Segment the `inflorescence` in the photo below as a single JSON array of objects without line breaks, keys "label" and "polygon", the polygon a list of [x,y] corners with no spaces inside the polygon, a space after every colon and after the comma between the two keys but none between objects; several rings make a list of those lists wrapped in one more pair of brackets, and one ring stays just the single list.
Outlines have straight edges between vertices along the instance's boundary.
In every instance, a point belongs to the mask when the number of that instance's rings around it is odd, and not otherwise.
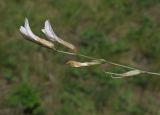
[{"label": "inflorescence", "polygon": [[[27,18],[26,17],[24,26],[21,26],[20,29],[21,34],[28,40],[32,41],[33,42],[41,45],[47,48],[52,49],[52,50],[60,53],[64,53],[64,54],[77,56],[86,58],[87,59],[92,60],[88,62],[82,62],[71,60],[70,60],[66,63],[73,67],[81,67],[90,66],[107,63],[108,64],[109,64],[123,68],[129,69],[127,70],[129,71],[122,73],[117,73],[109,72],[105,71],[105,74],[107,74],[111,75],[112,78],[121,78],[133,76],[140,74],[147,74],[160,76],[160,73],[156,73],[142,70],[131,67],[124,65],[123,65],[109,61],[104,59],[100,59],[88,56],[78,53],[77,52],[76,47],[72,44],[68,42],[65,41],[56,35],[52,28],[52,27],[49,21],[47,19],[45,22],[44,29],[42,29],[42,32],[45,34],[46,38],[46,39],[40,37],[34,34],[31,29]],[[56,42],[66,47],[67,48],[68,48],[73,52],[68,52],[56,49],[54,43]]]}]

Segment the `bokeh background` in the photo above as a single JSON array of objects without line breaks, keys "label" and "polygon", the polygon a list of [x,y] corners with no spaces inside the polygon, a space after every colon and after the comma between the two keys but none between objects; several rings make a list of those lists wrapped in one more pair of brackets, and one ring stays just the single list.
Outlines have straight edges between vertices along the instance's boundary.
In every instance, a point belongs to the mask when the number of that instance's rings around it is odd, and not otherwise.
[{"label": "bokeh background", "polygon": [[160,77],[147,75],[140,75],[135,77],[120,79],[113,79],[108,75],[107,75],[102,71],[108,71],[121,72],[125,70],[105,64],[101,66],[97,66],[82,68],[72,68],[65,64],[70,59],[86,61],[86,59],[66,55],[53,52],[45,48],[31,42],[24,40],[19,31],[19,27],[23,25],[25,17],[28,18],[32,29],[34,33],[42,37],[46,37],[40,32],[44,25],[44,21],[49,18],[57,35],[65,40],[74,43],[80,53],[95,57],[102,58],[122,64],[156,72],[160,72],[160,0],[24,0],[0,0],[0,85],[0,115],[160,115]]}]

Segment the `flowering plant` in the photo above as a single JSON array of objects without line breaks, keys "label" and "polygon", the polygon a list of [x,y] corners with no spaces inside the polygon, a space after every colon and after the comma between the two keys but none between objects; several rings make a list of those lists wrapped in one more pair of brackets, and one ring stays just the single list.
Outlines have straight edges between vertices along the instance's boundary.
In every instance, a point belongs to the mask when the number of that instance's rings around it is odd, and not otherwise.
[{"label": "flowering plant", "polygon": [[[26,17],[24,26],[21,26],[20,29],[21,34],[28,40],[32,41],[33,42],[41,45],[60,53],[64,53],[64,54],[77,56],[86,58],[90,60],[92,60],[87,62],[82,62],[71,60],[70,60],[66,63],[73,67],[80,67],[91,66],[95,65],[102,64],[106,63],[109,64],[123,68],[129,69],[127,70],[129,71],[122,73],[116,73],[105,71],[105,74],[110,74],[112,78],[120,78],[134,76],[140,74],[148,74],[160,76],[160,73],[151,72],[143,70],[142,70],[135,68],[124,65],[123,65],[109,61],[104,59],[100,59],[88,56],[78,53],[77,54],[76,47],[72,44],[70,43],[65,41],[56,35],[52,28],[52,27],[49,21],[47,19],[45,22],[44,30],[43,28],[42,31],[46,36],[46,39],[40,37],[34,34],[31,29],[27,18]],[[56,49],[54,42],[57,42],[62,45],[72,50],[72,52],[68,52]]]}]

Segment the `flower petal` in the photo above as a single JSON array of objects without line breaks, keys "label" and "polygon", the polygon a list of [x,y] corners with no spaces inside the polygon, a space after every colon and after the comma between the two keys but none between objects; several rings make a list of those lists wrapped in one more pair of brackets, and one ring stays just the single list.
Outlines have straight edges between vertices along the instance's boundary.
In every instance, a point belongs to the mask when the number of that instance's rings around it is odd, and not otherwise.
[{"label": "flower petal", "polygon": [[23,35],[28,36],[28,34],[26,30],[22,25],[20,28],[20,31]]},{"label": "flower petal", "polygon": [[28,32],[28,37],[32,38],[30,39],[38,40],[40,38],[34,34],[33,33],[30,28],[29,23],[27,17],[25,20],[25,27],[27,34]]},{"label": "flower petal", "polygon": [[47,34],[44,28],[43,30],[42,28],[42,32],[45,34]]},{"label": "flower petal", "polygon": [[44,26],[46,37],[47,35],[49,39],[53,41],[59,41],[58,37],[57,37],[52,28],[49,21],[47,19],[45,22],[45,28]]},{"label": "flower petal", "polygon": [[51,38],[47,33],[45,29],[42,29],[42,31],[46,36],[49,40],[54,41],[56,40],[52,40],[49,38]]},{"label": "flower petal", "polygon": [[55,41],[56,41],[61,44],[71,49],[72,50],[76,51],[75,48],[76,50],[75,46],[61,39],[55,34],[49,21],[50,20],[46,20],[45,22],[45,26],[43,30],[42,28],[42,32],[46,35],[48,39],[54,42]]}]

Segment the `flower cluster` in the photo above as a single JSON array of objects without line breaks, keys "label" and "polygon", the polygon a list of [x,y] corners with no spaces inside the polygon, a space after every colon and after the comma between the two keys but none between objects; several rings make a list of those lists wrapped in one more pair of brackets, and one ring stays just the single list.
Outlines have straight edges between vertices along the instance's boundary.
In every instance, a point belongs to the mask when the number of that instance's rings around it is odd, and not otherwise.
[{"label": "flower cluster", "polygon": [[42,28],[42,32],[46,35],[47,39],[44,39],[39,37],[33,33],[31,29],[27,18],[26,17],[24,26],[21,26],[20,28],[20,32],[24,35],[26,39],[34,42],[49,48],[55,48],[54,46],[54,42],[57,42],[69,48],[70,49],[75,51],[75,46],[70,43],[67,42],[58,37],[54,32],[50,23],[47,19],[45,22],[45,25],[43,30]]}]

